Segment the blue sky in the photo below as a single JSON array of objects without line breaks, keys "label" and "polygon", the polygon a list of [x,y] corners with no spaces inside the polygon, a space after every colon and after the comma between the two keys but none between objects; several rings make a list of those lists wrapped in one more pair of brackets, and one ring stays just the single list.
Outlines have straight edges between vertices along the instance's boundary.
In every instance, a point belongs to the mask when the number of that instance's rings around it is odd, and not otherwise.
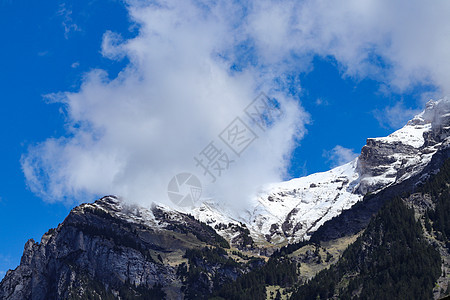
[{"label": "blue sky", "polygon": [[[265,148],[263,143],[240,162],[236,170],[244,177],[264,159],[271,168],[261,169],[261,181],[271,178],[291,178],[326,170],[340,162],[346,154],[358,153],[368,137],[386,136],[421,108],[427,98],[445,95],[448,81],[443,51],[433,51],[419,47],[410,50],[415,38],[406,38],[418,28],[408,25],[414,18],[426,28],[440,25],[432,40],[427,33],[418,32],[418,37],[425,37],[431,49],[446,47],[447,24],[434,24],[436,14],[448,8],[424,9],[417,3],[411,6],[412,19],[404,16],[397,5],[386,4],[373,10],[359,9],[352,0],[338,10],[325,6],[316,7],[308,1],[297,7],[289,1],[269,2],[249,8],[237,2],[224,8],[209,4],[199,8],[196,2],[187,4],[171,3],[168,10],[153,14],[151,10],[140,9],[138,2],[131,1],[126,5],[121,1],[47,1],[40,3],[0,0],[0,29],[2,40],[0,51],[0,83],[1,89],[0,136],[3,140],[0,181],[0,278],[7,269],[18,266],[25,242],[30,238],[39,241],[42,234],[62,221],[75,204],[95,200],[99,195],[117,192],[111,186],[121,191],[139,189],[142,185],[133,185],[147,175],[131,160],[122,161],[117,155],[143,157],[145,152],[157,157],[166,140],[175,155],[191,157],[218,133],[225,123],[214,123],[221,115],[225,121],[236,115],[260,90],[280,98],[293,112],[277,131],[269,132],[267,136],[279,149]],[[180,117],[164,114],[169,111],[162,104],[184,106],[173,99],[184,95],[188,98],[206,94],[215,96],[215,100],[199,102],[200,113],[187,121],[202,120],[202,127],[188,125],[186,130],[196,130],[191,148],[179,154],[182,137],[170,137],[177,127],[153,142],[143,143],[130,131],[139,131],[133,118],[142,118],[145,137],[152,138],[151,127],[146,127],[146,104],[150,102],[149,121],[155,116]],[[312,29],[298,20],[304,31],[311,30],[307,43],[291,41],[308,38],[295,32],[281,20],[295,19],[291,11],[306,12],[316,22]],[[347,13],[366,14],[374,18],[385,11],[390,11],[384,26],[339,18]],[[89,159],[103,162],[98,169],[70,169],[64,164],[73,165]],[[269,174],[285,154],[291,154],[285,173]],[[144,112],[115,114],[126,100]],[[155,174],[166,171],[154,161],[144,159],[143,166],[155,167]],[[116,172],[122,176],[95,181],[103,172]],[[105,118],[105,114],[113,116],[96,129],[96,120]],[[193,70],[191,62],[205,63],[208,67]],[[293,136],[287,142],[279,136],[281,131]],[[92,175],[94,179],[86,184],[81,178]],[[180,27],[168,21],[180,17]],[[272,20],[268,30],[260,20]],[[210,112],[215,105],[223,108],[220,112]],[[233,183],[229,178],[222,181],[225,187]],[[338,20],[328,28],[325,20]],[[247,24],[246,34],[241,36],[243,23]],[[143,100],[134,94],[148,93]],[[173,80],[172,88],[162,78]],[[116,146],[125,140],[129,147]],[[204,53],[214,58],[203,61]],[[362,27],[360,32],[354,32],[354,26]],[[58,182],[51,182],[48,177],[57,178]],[[372,41],[366,35],[374,32]],[[23,169],[33,172],[25,176]],[[90,139],[82,144],[87,133]],[[329,41],[329,31],[335,36]],[[123,127],[125,135],[118,135]],[[405,24],[394,28],[397,22]],[[200,132],[209,123],[211,127]],[[28,157],[30,165],[23,164]],[[103,150],[109,147],[116,152]]]},{"label": "blue sky", "polygon": [[[65,32],[63,7],[60,1],[47,1],[43,3],[24,1],[0,1],[0,17],[2,41],[0,64],[1,68],[0,77],[2,96],[0,115],[0,135],[4,142],[1,150],[2,166],[0,185],[0,235],[2,239],[0,246],[0,272],[3,272],[18,265],[25,241],[30,238],[37,240],[50,228],[55,227],[64,219],[71,207],[62,203],[48,204],[37,197],[27,188],[20,164],[20,158],[30,144],[38,143],[48,137],[64,134],[64,116],[59,113],[60,106],[45,103],[41,95],[61,90],[76,90],[85,71],[97,67],[107,68],[113,74],[121,68],[121,64],[103,58],[99,52],[103,33],[107,30],[117,30],[129,35],[126,10],[119,1],[106,1],[100,5],[94,1],[88,6],[86,2],[75,9],[76,1],[70,4],[77,22],[82,26],[78,32],[70,28],[66,38]],[[106,18],[104,11],[109,11]]]}]

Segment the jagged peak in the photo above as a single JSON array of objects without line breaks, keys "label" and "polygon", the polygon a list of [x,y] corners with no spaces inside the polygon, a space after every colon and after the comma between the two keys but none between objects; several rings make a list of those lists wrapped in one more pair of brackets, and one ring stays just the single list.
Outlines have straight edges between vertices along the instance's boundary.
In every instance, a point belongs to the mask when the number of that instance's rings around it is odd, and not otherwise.
[{"label": "jagged peak", "polygon": [[[297,241],[306,238],[326,221],[340,214],[342,210],[349,209],[352,205],[361,200],[367,192],[376,193],[391,185],[398,184],[422,171],[436,151],[442,148],[450,132],[440,125],[450,124],[450,102],[446,97],[436,101],[432,100],[428,102],[424,111],[417,115],[403,127],[386,137],[369,138],[366,145],[362,148],[361,155],[353,161],[328,171],[314,174],[285,182],[269,184],[258,197],[253,211],[247,219],[242,221],[250,228],[255,240],[264,239],[273,243],[282,243],[286,241]],[[214,205],[205,205],[195,211],[195,216],[212,225],[220,223],[228,217],[237,221],[237,216],[228,214]]]},{"label": "jagged peak", "polygon": [[112,195],[107,195],[95,201],[94,204],[103,208],[107,210],[117,211],[121,211],[125,202],[120,198],[118,196]]},{"label": "jagged peak", "polygon": [[424,110],[408,121],[406,125],[396,131],[385,137],[369,138],[367,140],[368,145],[373,141],[393,144],[400,143],[417,148],[428,146],[425,134],[426,132],[439,130],[440,127],[450,124],[450,101],[447,97],[437,100],[431,100],[427,102]]},{"label": "jagged peak", "polygon": [[423,111],[415,116],[409,121],[408,120],[407,126],[423,125],[428,124],[432,124],[433,127],[437,126],[441,124],[443,120],[447,120],[450,115],[450,100],[446,97],[436,100],[431,99],[427,102]]},{"label": "jagged peak", "polygon": [[439,144],[425,144],[425,139],[429,139],[429,131],[450,115],[450,102],[446,97],[436,101],[432,100],[428,102],[424,111],[417,115],[402,128],[386,137],[368,139],[368,144],[364,146],[360,156],[351,162],[326,172],[318,173],[284,182],[268,185],[255,201],[254,209],[245,216],[232,213],[212,200],[194,209],[174,209],[162,204],[154,204],[150,207],[144,208],[129,204],[114,195],[105,196],[92,204],[130,222],[151,224],[158,227],[162,225],[155,217],[154,212],[158,215],[162,213],[171,219],[180,219],[180,214],[190,214],[212,226],[222,223],[245,223],[252,232],[253,238],[264,240],[270,235],[273,243],[283,242],[287,239],[293,241],[305,238],[327,220],[361,200],[366,192],[376,192],[388,186],[403,181],[424,168],[437,148]]}]

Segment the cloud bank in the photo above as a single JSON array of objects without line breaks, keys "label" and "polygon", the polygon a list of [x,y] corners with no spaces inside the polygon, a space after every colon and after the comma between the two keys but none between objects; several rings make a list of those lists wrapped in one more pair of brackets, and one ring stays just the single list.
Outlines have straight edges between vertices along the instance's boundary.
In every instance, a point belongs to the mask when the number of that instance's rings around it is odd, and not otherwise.
[{"label": "cloud bank", "polygon": [[355,153],[353,149],[346,148],[340,145],[336,145],[334,148],[328,151],[324,151],[323,153],[323,157],[325,157],[328,161],[330,163],[331,167],[335,167],[340,166],[351,161],[356,158],[359,154]]},{"label": "cloud bank", "polygon": [[[94,70],[86,74],[81,88],[76,93],[62,92],[47,96],[51,101],[59,103],[64,109],[67,119],[67,136],[51,138],[31,147],[22,158],[22,166],[29,188],[48,201],[85,201],[104,194],[115,194],[142,204],[167,201],[167,182],[178,172],[193,172],[205,183],[205,196],[219,198],[231,204],[243,204],[262,184],[282,180],[289,162],[291,150],[305,132],[304,126],[308,118],[295,97],[301,84],[291,80],[291,75],[309,71],[314,56],[331,57],[337,61],[343,75],[359,79],[370,77],[383,83],[387,90],[404,91],[418,84],[433,84],[445,94],[450,86],[450,56],[446,53],[450,46],[449,2],[351,0],[342,2],[328,0],[316,1],[252,1],[244,3],[225,1],[129,1],[127,5],[131,19],[139,26],[139,35],[124,41],[118,33],[106,32],[103,38],[102,55],[113,60],[128,58],[131,63],[115,78],[110,80],[104,70]],[[225,145],[219,143],[218,135],[236,117],[242,116],[244,108],[262,91],[279,102],[285,113],[269,130],[256,132],[259,137],[240,157],[229,157],[235,160],[214,184],[209,184],[193,160],[212,140],[226,150]],[[335,149],[338,160],[347,154]]]},{"label": "cloud bank", "polygon": [[[115,33],[105,32],[102,49],[103,55],[112,59],[129,58],[130,63],[114,80],[109,80],[104,70],[94,70],[87,74],[79,91],[74,93],[60,93],[47,96],[50,101],[62,104],[66,112],[68,136],[50,139],[33,147],[22,159],[22,166],[30,188],[44,198],[53,201],[68,199],[88,200],[92,197],[107,194],[115,194],[137,203],[167,202],[167,185],[172,177],[181,172],[191,172],[201,179],[205,189],[204,196],[231,199],[231,203],[240,203],[262,183],[281,180],[296,138],[302,137],[306,116],[297,103],[275,85],[273,77],[250,70],[234,72],[229,69],[237,60],[226,56],[233,56],[237,41],[233,21],[220,14],[221,6],[200,7],[189,1],[154,5],[131,4],[129,9],[134,21],[140,25],[140,33],[136,38],[125,40]],[[258,138],[239,156],[234,155],[217,137],[236,117],[245,118],[244,108],[263,90],[279,101],[285,115],[266,131],[253,128]],[[213,183],[196,164],[194,159],[212,141],[222,151],[228,151],[229,158],[235,162]]]},{"label": "cloud bank", "polygon": [[386,107],[382,110],[375,110],[373,113],[374,117],[379,121],[380,126],[385,127],[399,128],[405,125],[407,121],[411,119],[416,115],[422,111],[422,109],[414,109],[405,107],[404,102],[397,102],[395,105]]}]

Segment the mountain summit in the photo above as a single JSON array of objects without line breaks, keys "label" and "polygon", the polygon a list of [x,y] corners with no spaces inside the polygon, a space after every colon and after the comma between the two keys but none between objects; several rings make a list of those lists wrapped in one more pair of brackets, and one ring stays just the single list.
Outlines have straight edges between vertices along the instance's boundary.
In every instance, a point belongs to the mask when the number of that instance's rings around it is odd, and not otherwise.
[{"label": "mountain summit", "polygon": [[[14,270],[9,270],[0,284],[0,299],[16,300],[29,299],[181,299],[265,299],[271,291],[295,299],[337,298],[341,295],[385,295],[387,288],[395,286],[384,281],[386,289],[375,289],[373,283],[366,287],[359,277],[370,283],[377,278],[388,278],[396,287],[393,292],[407,295],[405,276],[411,274],[426,287],[419,294],[428,298],[433,293],[435,299],[450,292],[449,280],[446,274],[450,273],[449,236],[450,207],[448,203],[450,175],[450,116],[450,100],[429,101],[424,111],[416,116],[403,127],[386,137],[369,138],[357,159],[329,171],[270,185],[255,199],[253,208],[238,215],[225,209],[217,202],[209,201],[187,212],[156,204],[149,208],[130,205],[113,196],[106,196],[94,202],[76,206],[61,224],[45,233],[39,243],[31,239],[26,243],[20,265]],[[388,275],[378,272],[380,258]],[[398,253],[399,249],[405,253],[413,253],[423,260]],[[337,273],[328,267],[335,264]],[[394,261],[388,259],[391,254],[396,256]]]},{"label": "mountain summit", "polygon": [[[428,102],[424,111],[414,117],[404,127],[385,137],[367,139],[366,145],[362,148],[360,156],[348,163],[326,172],[318,173],[284,182],[269,185],[264,194],[258,196],[254,204],[254,208],[242,217],[242,213],[238,217],[223,209],[215,202],[207,202],[194,210],[194,216],[207,224],[221,228],[220,223],[225,222],[246,224],[255,240],[261,242],[265,241],[276,244],[287,242],[296,242],[310,237],[312,233],[327,221],[339,215],[343,210],[347,210],[369,193],[376,193],[390,186],[396,185],[422,172],[437,152],[449,149],[450,123],[450,100],[445,98],[440,100]],[[422,179],[427,178],[429,174],[425,173]],[[227,236],[226,231],[218,231]]]}]

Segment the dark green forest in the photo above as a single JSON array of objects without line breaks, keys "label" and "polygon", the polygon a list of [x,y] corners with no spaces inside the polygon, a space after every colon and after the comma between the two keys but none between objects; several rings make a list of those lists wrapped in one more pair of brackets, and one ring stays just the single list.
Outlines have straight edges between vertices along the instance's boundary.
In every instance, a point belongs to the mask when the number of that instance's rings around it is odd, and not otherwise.
[{"label": "dark green forest", "polygon": [[415,220],[413,210],[408,208],[400,198],[394,198],[385,205],[373,219],[361,237],[346,249],[338,263],[321,272],[307,284],[302,286],[293,294],[292,299],[327,299],[338,294],[340,299],[431,299],[434,283],[441,273],[441,260],[439,254],[423,237],[420,223]]},{"label": "dark green forest", "polygon": [[[438,277],[441,273],[441,258],[437,250],[425,240],[420,222],[415,220],[413,208],[408,208],[400,198],[394,198],[386,203],[383,207],[371,221],[362,236],[345,251],[338,263],[319,273],[308,283],[298,288],[296,292],[292,295],[292,299],[326,299],[338,294],[340,299],[433,299],[432,290]],[[424,222],[427,231],[434,234],[438,240],[446,243],[447,251],[450,251],[450,245],[449,241],[450,229],[450,160],[447,160],[437,174],[433,176],[417,189],[419,193],[430,195],[436,208],[425,211]],[[409,195],[404,195],[404,200]]]},{"label": "dark green forest", "polygon": [[[222,247],[188,250],[185,256],[189,263],[181,265],[178,272],[184,279],[184,288],[187,299],[266,299],[266,287],[270,285],[278,285],[292,292],[291,299],[328,299],[335,297],[342,299],[433,299],[432,291],[441,273],[441,258],[438,251],[425,238],[420,220],[416,220],[413,209],[406,204],[409,194],[388,200],[377,214],[373,217],[368,226],[359,238],[344,251],[338,262],[323,270],[306,283],[300,282],[299,275],[299,264],[289,257],[293,252],[310,243],[302,242],[288,245],[276,251],[266,263],[260,259],[246,257],[246,263],[234,261]],[[450,245],[448,241],[450,234],[450,159],[441,168],[440,172],[433,176],[418,188],[418,192],[430,195],[435,207],[426,211],[423,217],[426,230],[433,233],[436,238]],[[213,276],[213,288],[207,286],[206,276]],[[275,296],[280,299],[280,292]]]}]

